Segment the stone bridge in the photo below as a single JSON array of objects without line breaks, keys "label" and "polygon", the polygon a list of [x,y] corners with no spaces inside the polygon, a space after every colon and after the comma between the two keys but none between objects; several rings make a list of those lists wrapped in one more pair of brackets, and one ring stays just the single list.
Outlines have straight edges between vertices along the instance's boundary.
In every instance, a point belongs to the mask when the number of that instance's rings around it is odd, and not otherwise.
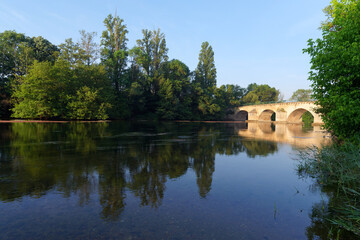
[{"label": "stone bridge", "polygon": [[236,108],[234,114],[228,116],[229,120],[242,121],[271,121],[271,117],[275,112],[275,122],[296,123],[302,123],[302,115],[307,111],[311,113],[314,117],[314,125],[324,124],[319,114],[315,113],[316,106],[312,100],[307,102],[293,102],[275,103],[258,105],[242,106]]}]

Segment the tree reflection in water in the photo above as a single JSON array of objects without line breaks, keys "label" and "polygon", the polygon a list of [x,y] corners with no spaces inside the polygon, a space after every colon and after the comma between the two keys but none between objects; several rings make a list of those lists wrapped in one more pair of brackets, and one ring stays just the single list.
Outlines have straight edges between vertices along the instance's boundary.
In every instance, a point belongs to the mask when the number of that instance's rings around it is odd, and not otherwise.
[{"label": "tree reflection in water", "polygon": [[0,201],[14,201],[26,196],[38,198],[50,191],[54,190],[62,193],[65,198],[74,194],[78,196],[80,205],[88,204],[93,193],[99,194],[100,204],[102,208],[101,216],[106,220],[117,220],[125,207],[126,194],[131,193],[139,199],[142,206],[150,206],[156,208],[160,206],[165,193],[165,187],[167,180],[183,176],[189,169],[193,169],[197,177],[197,183],[200,197],[205,199],[211,188],[213,174],[215,170],[215,154],[233,155],[244,152],[249,156],[266,155],[277,151],[277,143],[244,140],[240,137],[234,134],[234,125],[216,124],[165,124],[112,122],[114,123],[18,123],[0,125],[0,138],[2,142],[0,149]]}]

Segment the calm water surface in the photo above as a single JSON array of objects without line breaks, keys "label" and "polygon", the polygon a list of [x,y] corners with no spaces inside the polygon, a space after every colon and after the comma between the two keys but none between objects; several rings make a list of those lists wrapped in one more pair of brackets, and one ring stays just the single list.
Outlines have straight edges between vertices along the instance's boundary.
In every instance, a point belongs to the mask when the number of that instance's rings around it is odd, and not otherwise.
[{"label": "calm water surface", "polygon": [[310,179],[301,179],[296,173],[296,157],[297,149],[310,145],[326,144],[327,139],[319,128],[304,130],[301,126],[264,123],[260,124],[191,123],[109,122],[105,123],[22,123],[0,124],[0,239],[309,239],[321,235],[322,227],[312,216],[314,211],[326,203],[327,197],[314,187]]}]

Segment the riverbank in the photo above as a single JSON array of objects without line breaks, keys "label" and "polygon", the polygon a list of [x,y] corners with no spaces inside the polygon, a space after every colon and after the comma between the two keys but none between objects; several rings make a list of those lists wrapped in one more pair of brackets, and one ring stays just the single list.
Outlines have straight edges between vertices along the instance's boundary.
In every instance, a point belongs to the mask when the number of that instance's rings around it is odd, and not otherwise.
[{"label": "riverbank", "polygon": [[0,123],[61,123],[78,122],[110,122],[110,120],[91,120],[87,121],[83,120],[79,121],[73,120],[0,120]]},{"label": "riverbank", "polygon": [[328,235],[334,237],[340,234],[342,230],[346,230],[356,235],[356,238],[349,237],[344,239],[357,239],[360,235],[360,149],[359,144],[348,143],[341,145],[334,144],[330,146],[325,146],[321,149],[316,147],[310,148],[306,151],[300,151],[300,163],[298,169],[299,176],[305,177],[309,177],[316,180],[316,187],[325,192],[329,199],[326,207],[322,207],[321,214],[315,213],[316,216],[321,216],[320,220],[330,225],[329,231]]}]

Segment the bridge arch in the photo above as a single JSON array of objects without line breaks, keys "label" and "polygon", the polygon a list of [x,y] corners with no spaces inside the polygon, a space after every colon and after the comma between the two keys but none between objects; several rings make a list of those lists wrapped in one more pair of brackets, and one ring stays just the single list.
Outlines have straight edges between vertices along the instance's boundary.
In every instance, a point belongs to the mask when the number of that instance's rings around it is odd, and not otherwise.
[{"label": "bridge arch", "polygon": [[313,112],[303,108],[299,108],[295,110],[290,113],[287,119],[287,122],[292,123],[302,123],[302,117],[305,112],[309,112],[314,118],[314,114]]},{"label": "bridge arch", "polygon": [[272,121],[271,116],[272,118],[273,114],[276,114],[275,111],[274,111],[270,109],[266,109],[262,111],[259,116],[259,121]]},{"label": "bridge arch", "polygon": [[271,115],[274,114],[276,119],[272,118],[277,122],[300,123],[302,122],[301,116],[306,112],[310,112],[313,118],[314,116],[313,125],[319,125],[323,124],[323,122],[320,114],[316,113],[317,105],[312,101],[307,102],[288,102],[274,103],[243,106],[236,107],[233,112],[228,114],[228,119],[235,120],[241,119],[246,121],[246,116],[245,112],[249,113],[247,119],[249,121],[271,121]]},{"label": "bridge arch", "polygon": [[235,118],[235,120],[241,121],[245,121],[248,120],[248,112],[244,110],[240,110],[240,111],[236,113]]}]

